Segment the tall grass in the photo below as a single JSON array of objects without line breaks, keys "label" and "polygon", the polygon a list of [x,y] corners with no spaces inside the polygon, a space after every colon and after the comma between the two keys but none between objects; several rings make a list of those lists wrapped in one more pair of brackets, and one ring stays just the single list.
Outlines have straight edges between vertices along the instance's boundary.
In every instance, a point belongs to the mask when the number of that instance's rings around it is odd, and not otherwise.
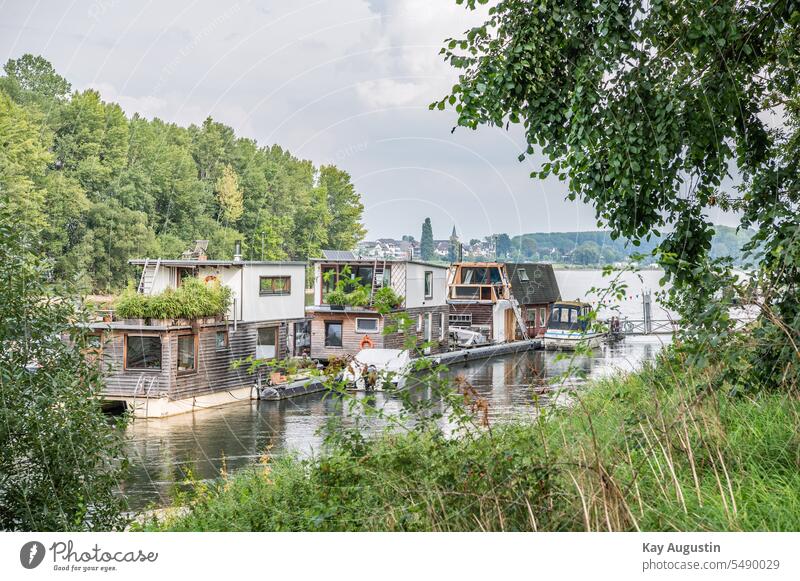
[{"label": "tall grass", "polygon": [[577,398],[576,406],[566,409],[543,409],[535,421],[500,424],[448,438],[432,426],[420,431],[392,432],[350,445],[344,439],[313,459],[264,457],[257,466],[223,478],[215,485],[198,487],[184,500],[189,510],[180,516],[148,526],[164,530],[372,530],[479,531],[546,530],[626,531],[645,530],[800,530],[800,405],[795,394],[770,394],[744,399],[713,389],[711,378],[682,368],[679,362],[664,359],[636,374],[601,380]]}]

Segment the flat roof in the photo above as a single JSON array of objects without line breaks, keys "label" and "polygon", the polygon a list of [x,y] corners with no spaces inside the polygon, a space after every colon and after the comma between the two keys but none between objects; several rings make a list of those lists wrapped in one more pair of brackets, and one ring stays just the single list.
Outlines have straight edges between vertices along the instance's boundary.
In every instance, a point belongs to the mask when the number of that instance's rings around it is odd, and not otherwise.
[{"label": "flat roof", "polygon": [[[373,264],[376,262],[376,258],[365,257],[358,257],[351,259],[344,259],[340,260],[336,259],[320,258],[310,258],[309,262],[316,263],[314,262],[330,264],[351,264],[356,263]],[[449,265],[443,265],[435,263],[411,259],[402,259],[378,258],[377,262],[381,263],[392,264],[408,263],[421,265],[436,268],[449,269]]]},{"label": "flat roof", "polygon": [[[188,267],[217,266],[257,266],[261,265],[282,266],[306,266],[307,262],[297,261],[244,261],[222,260],[201,260],[179,259],[161,259],[159,263],[163,266]],[[146,260],[148,260],[152,263],[159,259],[133,259],[127,261],[131,264],[136,265],[144,265]]]}]

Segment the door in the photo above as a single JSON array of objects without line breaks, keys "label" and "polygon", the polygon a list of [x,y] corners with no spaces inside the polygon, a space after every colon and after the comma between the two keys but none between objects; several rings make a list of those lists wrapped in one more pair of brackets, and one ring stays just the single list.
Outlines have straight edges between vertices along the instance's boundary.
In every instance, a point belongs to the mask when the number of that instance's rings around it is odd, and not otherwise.
[{"label": "door", "polygon": [[515,340],[516,332],[515,333],[516,325],[516,317],[513,309],[510,308],[505,310],[505,318],[504,322],[505,330],[505,341],[510,342]]}]

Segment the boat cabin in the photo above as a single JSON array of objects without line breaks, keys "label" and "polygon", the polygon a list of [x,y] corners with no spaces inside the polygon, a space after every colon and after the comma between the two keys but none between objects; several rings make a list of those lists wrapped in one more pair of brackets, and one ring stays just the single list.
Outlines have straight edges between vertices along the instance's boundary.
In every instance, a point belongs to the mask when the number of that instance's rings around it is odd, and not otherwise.
[{"label": "boat cabin", "polygon": [[209,260],[203,253],[178,259],[134,259],[129,263],[142,267],[137,293],[154,300],[169,289],[179,289],[191,277],[207,285],[219,284],[230,289],[231,299],[227,312],[205,317],[161,319],[123,319],[111,312],[89,326],[97,338],[97,350],[101,358],[106,384],[103,396],[107,400],[124,402],[136,415],[155,416],[169,415],[249,397],[248,393],[255,380],[246,363],[236,367],[234,363],[248,358],[274,360],[307,353],[309,348],[309,324],[305,318],[305,262],[242,261],[238,254],[231,260]]},{"label": "boat cabin", "polygon": [[536,263],[505,263],[506,268],[511,284],[511,290],[520,307],[530,337],[541,337],[546,332],[553,304],[561,299],[560,291],[552,264]]},{"label": "boat cabin", "polygon": [[465,328],[482,334],[489,343],[513,342],[517,337],[518,317],[513,301],[510,283],[504,263],[493,262],[480,263],[472,262],[458,262],[450,266],[448,284],[449,323],[451,327]]},{"label": "boat cabin", "polygon": [[[436,353],[447,350],[448,326],[447,281],[447,268],[422,261],[359,257],[348,251],[324,250],[322,258],[311,259],[314,275],[313,304],[305,309],[311,320],[311,357],[324,360],[355,355],[364,347],[403,349],[408,337],[401,331],[385,332],[387,325],[391,328],[397,326],[393,322],[401,312],[411,319],[411,330],[425,353]],[[386,315],[380,314],[378,306],[393,298],[397,300]]]}]

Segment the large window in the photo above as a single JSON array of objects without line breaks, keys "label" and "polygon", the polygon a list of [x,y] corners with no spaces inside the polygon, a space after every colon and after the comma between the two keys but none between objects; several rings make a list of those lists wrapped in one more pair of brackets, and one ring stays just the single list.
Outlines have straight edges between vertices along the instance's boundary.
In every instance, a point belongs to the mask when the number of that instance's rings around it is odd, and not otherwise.
[{"label": "large window", "polygon": [[276,358],[278,341],[278,327],[266,327],[264,328],[259,328],[258,332],[256,350],[256,359],[271,359]]},{"label": "large window", "polygon": [[424,299],[433,299],[433,271],[424,271]]},{"label": "large window", "polygon": [[186,373],[196,371],[197,359],[197,336],[193,334],[191,335],[180,335],[178,338],[178,346],[177,369],[178,373]]},{"label": "large window", "polygon": [[325,322],[325,347],[342,347],[342,322],[336,321]]},{"label": "large window", "polygon": [[526,321],[530,324],[535,324],[537,312],[537,308],[527,308],[526,311]]},{"label": "large window", "polygon": [[162,361],[162,353],[161,338],[156,335],[125,335],[125,368],[136,370],[157,370],[161,369]]},{"label": "large window", "polygon": [[260,296],[289,295],[291,290],[291,278],[288,276],[262,276],[259,280],[259,292]]}]

